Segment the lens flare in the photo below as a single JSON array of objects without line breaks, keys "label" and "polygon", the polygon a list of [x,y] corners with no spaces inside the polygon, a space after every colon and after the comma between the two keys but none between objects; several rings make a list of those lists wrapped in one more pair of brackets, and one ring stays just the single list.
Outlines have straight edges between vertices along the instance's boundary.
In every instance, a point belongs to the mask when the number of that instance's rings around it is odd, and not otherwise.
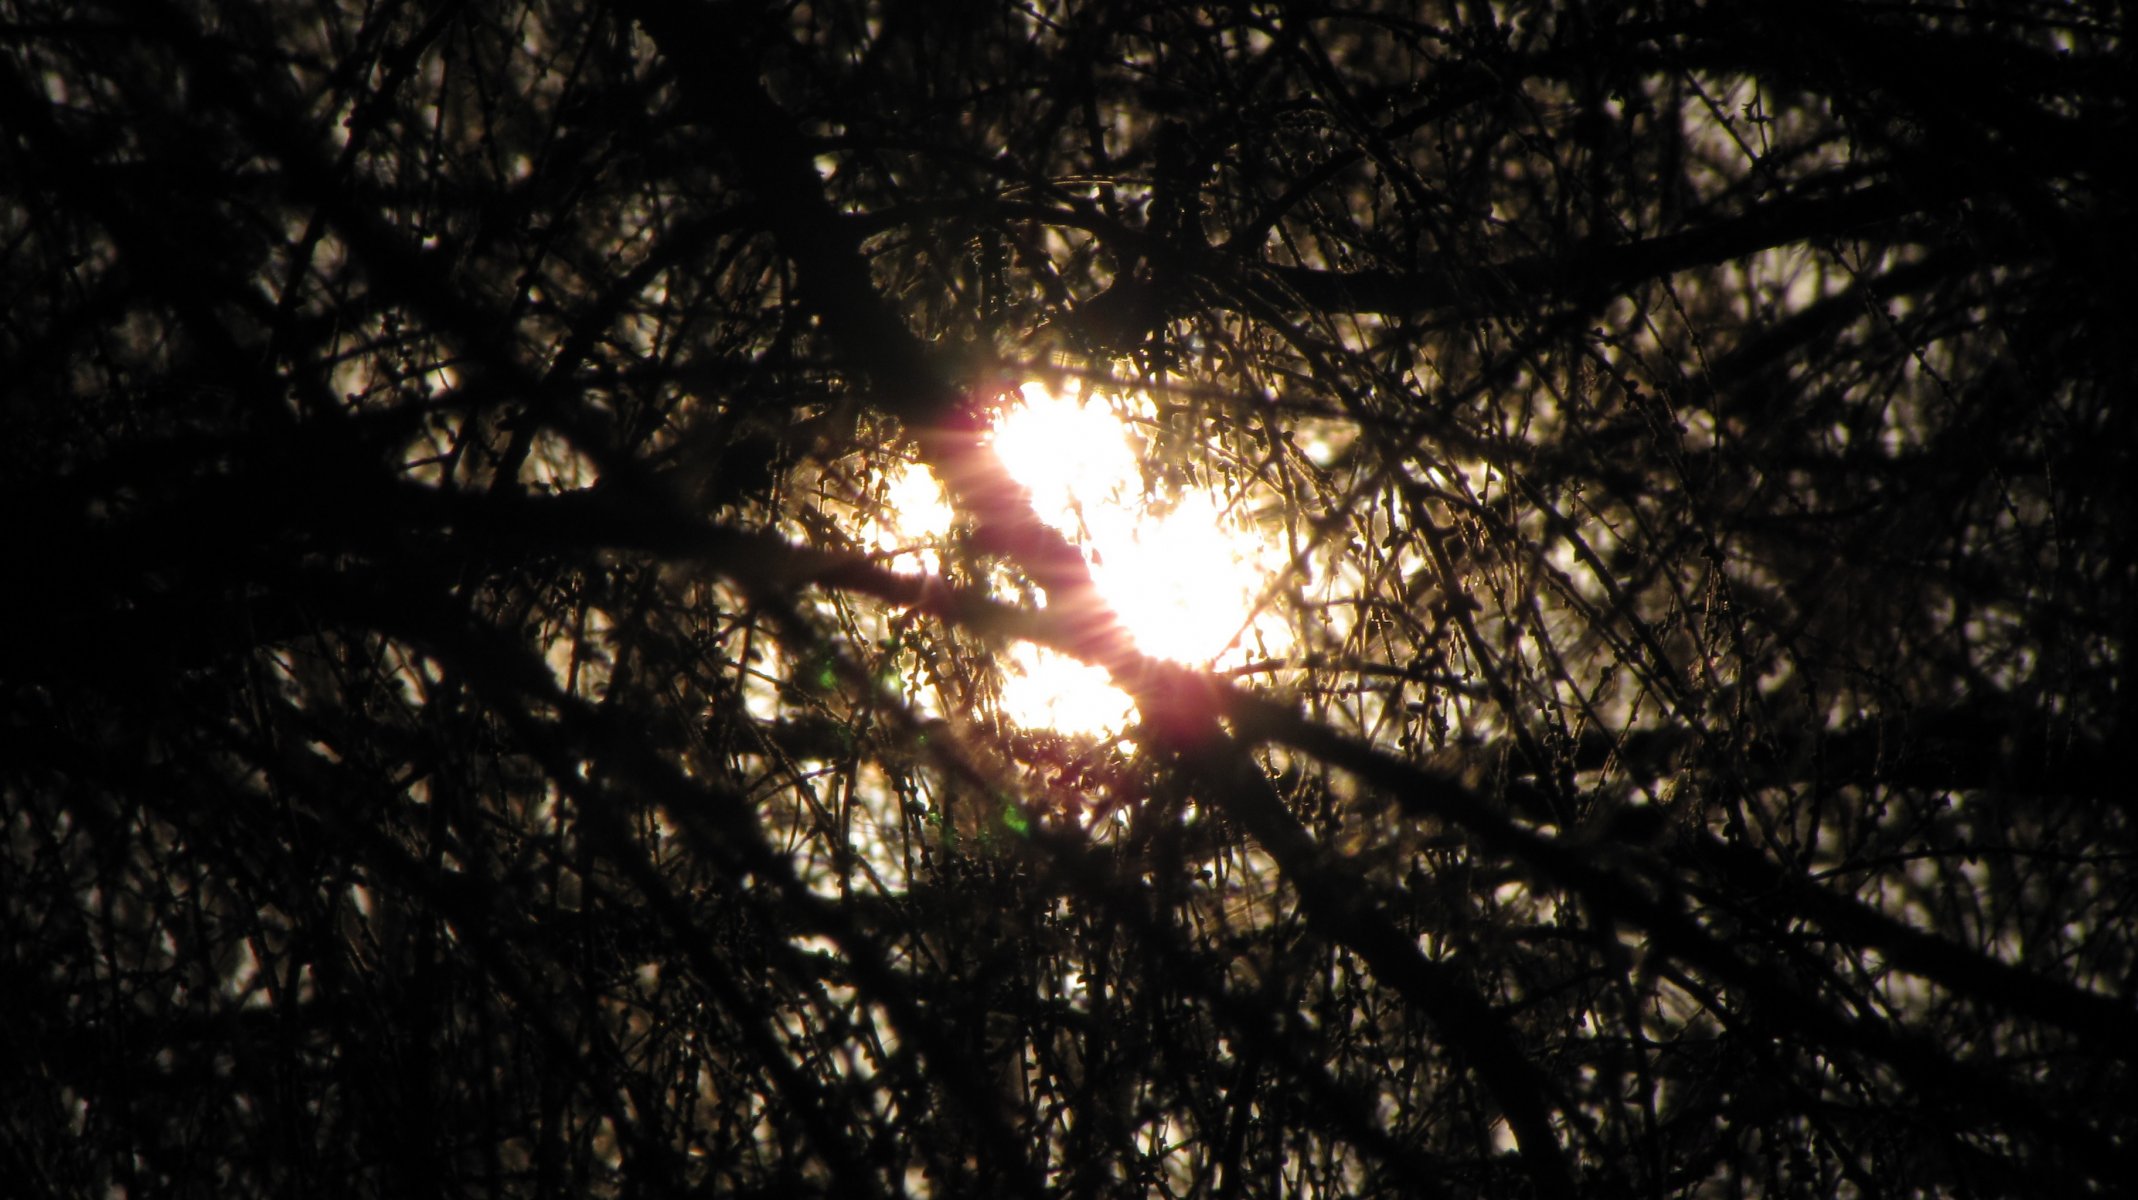
[{"label": "lens flare", "polygon": [[[1273,545],[1233,515],[1220,495],[1190,487],[1168,496],[1152,485],[1129,422],[1109,403],[1026,384],[1020,404],[1004,412],[995,426],[994,446],[1010,473],[1032,493],[1036,512],[1084,549],[1097,587],[1145,654],[1200,667],[1229,665],[1244,629],[1258,628],[1264,647],[1283,636],[1275,622],[1252,622],[1257,597],[1282,562]],[[1120,729],[1130,710],[1129,701],[1094,668],[1042,649],[1022,646],[1012,657],[1003,699],[1008,716],[1021,723],[1080,733]]]},{"label": "lens flare", "polygon": [[[1154,405],[1131,398],[1105,399],[1028,384],[992,427],[991,444],[1010,474],[1031,493],[1036,513],[1084,550],[1095,584],[1144,654],[1198,667],[1225,667],[1245,660],[1241,634],[1250,633],[1257,653],[1281,653],[1290,640],[1281,624],[1254,611],[1263,589],[1285,563],[1278,548],[1238,516],[1225,497],[1196,487],[1160,488],[1136,429],[1154,419]],[[1083,733],[1117,732],[1133,720],[1133,705],[1099,669],[1041,647],[1018,643],[1005,652],[1001,709],[1010,720],[1027,728]],[[951,526],[952,513],[933,477],[923,468],[902,463],[885,478],[884,520],[871,528],[870,543],[898,570],[940,571],[936,545]]]}]

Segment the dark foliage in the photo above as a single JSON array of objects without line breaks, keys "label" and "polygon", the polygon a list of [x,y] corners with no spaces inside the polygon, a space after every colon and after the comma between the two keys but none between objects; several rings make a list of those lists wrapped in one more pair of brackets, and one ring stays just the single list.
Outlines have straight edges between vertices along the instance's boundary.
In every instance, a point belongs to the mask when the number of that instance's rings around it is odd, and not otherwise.
[{"label": "dark foliage", "polygon": [[[2138,846],[2121,747],[2138,744],[2137,223],[2128,8],[2086,3],[1152,3],[1147,0],[511,3],[0,0],[0,515],[9,616],[0,673],[0,1189],[21,1196],[901,1195],[1988,1196],[2111,1192],[2138,1177]],[[1146,453],[1150,504],[1213,491],[1284,549],[1264,659],[1214,675],[1146,659],[986,441],[991,411],[1025,380],[1115,395]],[[1123,738],[1018,728],[1000,703],[1005,648],[1031,641],[1109,669],[1141,714]],[[882,557],[889,480],[907,463],[943,481],[959,515],[919,556]]]}]

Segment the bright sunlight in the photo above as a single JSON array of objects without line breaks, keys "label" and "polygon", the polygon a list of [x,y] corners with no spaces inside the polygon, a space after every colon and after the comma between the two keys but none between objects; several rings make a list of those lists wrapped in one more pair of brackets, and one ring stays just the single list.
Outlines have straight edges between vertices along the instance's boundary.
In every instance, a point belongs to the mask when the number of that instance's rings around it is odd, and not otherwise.
[{"label": "bright sunlight", "polygon": [[[1032,493],[1037,513],[1085,551],[1097,586],[1144,653],[1199,667],[1223,667],[1282,650],[1288,640],[1280,623],[1255,613],[1260,594],[1284,563],[1281,553],[1255,532],[1227,498],[1193,487],[1169,495],[1151,486],[1139,457],[1135,420],[1151,418],[1149,404],[1051,392],[1036,384],[1026,384],[1021,403],[1006,410],[994,425],[995,448],[1011,474]],[[1043,648],[1019,643],[1007,655],[1002,707],[1010,719],[1029,728],[1091,733],[1118,731],[1132,718],[1132,705],[1102,671]],[[948,510],[924,469],[914,468],[889,482],[902,536],[938,535],[948,524]]]}]

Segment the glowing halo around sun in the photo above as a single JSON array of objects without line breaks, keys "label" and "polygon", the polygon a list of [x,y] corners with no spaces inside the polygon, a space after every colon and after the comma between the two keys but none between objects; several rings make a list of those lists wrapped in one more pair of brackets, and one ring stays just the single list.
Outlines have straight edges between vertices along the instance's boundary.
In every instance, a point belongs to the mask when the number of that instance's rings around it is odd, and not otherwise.
[{"label": "glowing halo around sun", "polygon": [[[1283,561],[1270,544],[1231,514],[1220,496],[1190,487],[1175,495],[1153,494],[1124,415],[1104,401],[1027,384],[994,424],[993,445],[1009,473],[1031,492],[1036,513],[1084,549],[1097,587],[1145,654],[1199,667],[1221,666],[1246,657],[1236,649],[1244,630],[1260,632],[1264,651],[1283,636],[1274,622],[1252,622],[1257,598]],[[1117,731],[1129,721],[1133,708],[1104,672],[1043,648],[1020,644],[1010,649],[1001,701],[1005,714],[1021,725],[1077,732]]]},{"label": "glowing halo around sun", "polygon": [[[1220,668],[1246,661],[1243,640],[1259,655],[1284,652],[1290,637],[1278,621],[1255,613],[1258,598],[1286,561],[1280,551],[1230,510],[1224,497],[1192,486],[1162,493],[1150,488],[1132,427],[1154,415],[1151,404],[1132,398],[1104,399],[1027,384],[994,423],[990,442],[1010,474],[1031,494],[1035,512],[1083,550],[1098,589],[1143,653],[1196,667]],[[1000,709],[1013,722],[1025,728],[1099,734],[1119,732],[1134,719],[1133,704],[1099,669],[1045,648],[1019,642],[1005,649]],[[952,525],[952,511],[931,473],[916,464],[904,464],[886,473],[883,498],[886,520],[876,525],[871,545],[896,570],[935,572],[943,566],[936,547]]]}]

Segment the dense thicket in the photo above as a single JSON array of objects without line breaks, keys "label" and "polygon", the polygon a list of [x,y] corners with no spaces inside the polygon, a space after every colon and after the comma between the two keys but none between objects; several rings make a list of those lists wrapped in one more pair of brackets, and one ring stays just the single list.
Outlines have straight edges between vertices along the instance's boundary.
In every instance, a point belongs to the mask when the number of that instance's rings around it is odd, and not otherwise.
[{"label": "dense thicket", "polygon": [[[0,0],[0,513],[9,614],[0,674],[0,1176],[14,1195],[2077,1195],[2138,1179],[2138,906],[2126,747],[2138,742],[2132,64],[2122,7],[2080,3],[1154,3],[1130,0],[593,3]],[[990,414],[1024,381],[1115,396],[1148,456],[1150,504],[1212,489],[1283,549],[1267,609],[1288,635],[1220,675],[1147,661],[986,443]],[[1018,728],[999,704],[1004,648],[1030,640],[1112,670],[1141,713],[1120,738]],[[905,462],[935,473],[960,514],[921,554],[884,558],[888,479]]]}]

